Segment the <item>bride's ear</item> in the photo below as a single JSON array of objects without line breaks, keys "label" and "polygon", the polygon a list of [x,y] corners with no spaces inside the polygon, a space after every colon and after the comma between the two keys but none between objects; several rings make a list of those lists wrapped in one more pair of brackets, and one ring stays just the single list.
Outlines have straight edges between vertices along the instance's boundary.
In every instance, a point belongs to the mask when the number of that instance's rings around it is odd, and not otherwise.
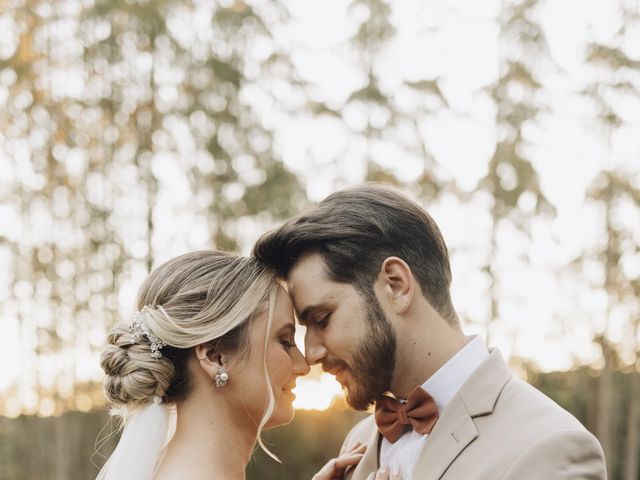
[{"label": "bride's ear", "polygon": [[220,369],[226,365],[226,357],[222,354],[216,351],[214,347],[209,343],[203,343],[194,347],[194,352],[197,360],[202,369],[206,372],[209,377],[213,379]]}]

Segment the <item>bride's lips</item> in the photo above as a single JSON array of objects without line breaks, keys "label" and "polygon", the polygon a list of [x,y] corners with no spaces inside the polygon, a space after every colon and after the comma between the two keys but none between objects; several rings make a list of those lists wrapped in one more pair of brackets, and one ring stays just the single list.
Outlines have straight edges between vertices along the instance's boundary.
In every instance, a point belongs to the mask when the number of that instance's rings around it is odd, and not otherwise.
[{"label": "bride's lips", "polygon": [[291,384],[286,386],[282,389],[284,393],[289,395],[295,397],[295,395],[292,390],[296,387],[295,383]]}]

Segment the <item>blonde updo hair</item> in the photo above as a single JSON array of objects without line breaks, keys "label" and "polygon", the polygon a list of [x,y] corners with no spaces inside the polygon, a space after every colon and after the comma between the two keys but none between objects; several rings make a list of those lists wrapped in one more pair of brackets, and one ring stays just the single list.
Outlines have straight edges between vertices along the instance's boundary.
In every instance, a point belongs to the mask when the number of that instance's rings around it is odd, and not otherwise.
[{"label": "blonde updo hair", "polygon": [[[190,384],[187,366],[188,354],[194,346],[209,342],[218,350],[247,353],[248,347],[248,329],[250,318],[269,300],[268,332],[270,328],[277,284],[275,273],[256,259],[218,251],[197,251],[182,255],[163,264],[150,273],[141,287],[137,302],[138,311],[148,306],[144,319],[149,329],[166,344],[161,350],[161,359],[153,358],[149,340],[144,334],[137,338],[129,331],[129,323],[116,326],[108,335],[108,344],[101,357],[101,365],[107,376],[104,382],[104,389],[107,400],[114,407],[135,407],[150,403],[155,395],[161,397],[165,403],[175,402],[188,394]],[[259,428],[264,425],[273,410],[273,392],[269,391],[269,406]]]}]

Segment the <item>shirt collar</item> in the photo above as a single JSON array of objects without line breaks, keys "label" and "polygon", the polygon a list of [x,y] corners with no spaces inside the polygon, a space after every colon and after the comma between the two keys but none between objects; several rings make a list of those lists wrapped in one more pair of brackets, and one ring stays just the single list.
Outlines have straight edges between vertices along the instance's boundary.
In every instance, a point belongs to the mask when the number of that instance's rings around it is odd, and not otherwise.
[{"label": "shirt collar", "polygon": [[424,382],[422,386],[434,399],[440,413],[442,414],[449,402],[466,381],[479,366],[490,356],[482,338],[478,335],[468,337],[469,340],[466,345],[451,358],[428,379]]}]

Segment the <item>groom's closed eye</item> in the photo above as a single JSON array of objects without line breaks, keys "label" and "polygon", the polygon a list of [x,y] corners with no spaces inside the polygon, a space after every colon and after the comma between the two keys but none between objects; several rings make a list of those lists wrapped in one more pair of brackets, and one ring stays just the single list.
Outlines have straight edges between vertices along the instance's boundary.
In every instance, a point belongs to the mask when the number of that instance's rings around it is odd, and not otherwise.
[{"label": "groom's closed eye", "polygon": [[328,326],[331,315],[331,313],[326,313],[324,314],[318,315],[313,321],[312,323],[318,327],[318,328],[323,329],[327,327]]},{"label": "groom's closed eye", "polygon": [[316,322],[321,321],[332,313],[334,306],[327,303],[323,302],[318,304],[312,305],[305,307],[299,315],[296,315],[300,324],[304,326],[308,326],[312,322]]}]

